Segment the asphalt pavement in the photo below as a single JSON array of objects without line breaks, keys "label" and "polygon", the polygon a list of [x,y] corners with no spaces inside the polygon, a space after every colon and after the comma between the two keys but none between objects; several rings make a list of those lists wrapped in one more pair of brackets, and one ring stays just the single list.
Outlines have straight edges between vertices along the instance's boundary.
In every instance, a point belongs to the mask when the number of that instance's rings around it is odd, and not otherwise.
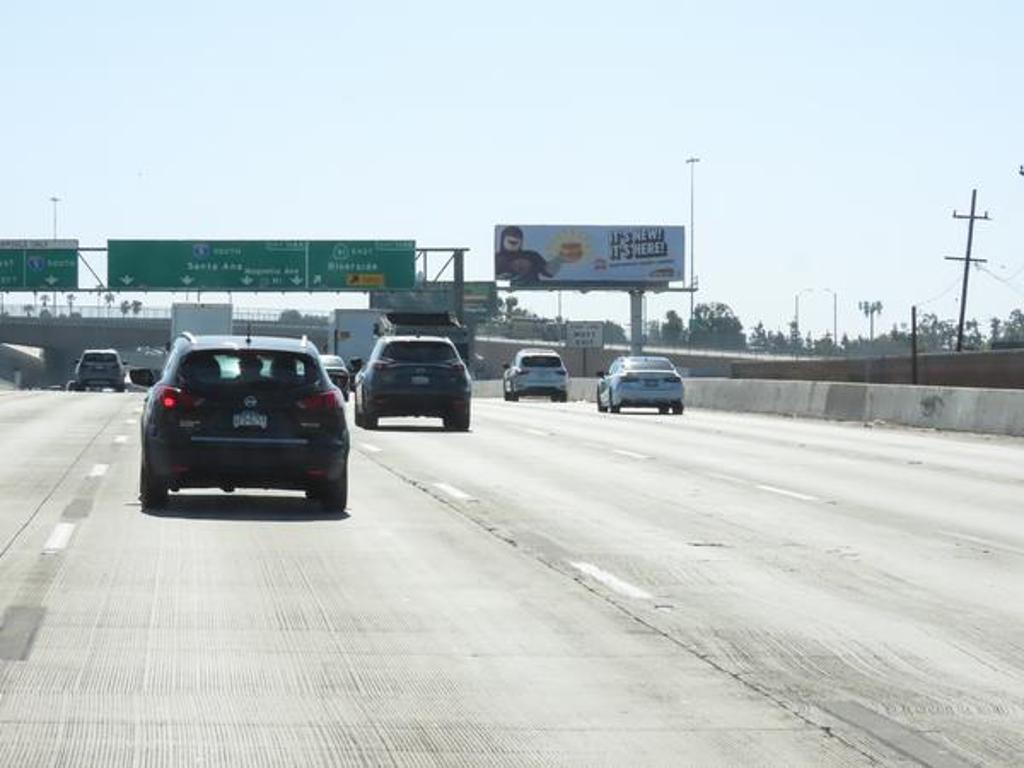
[{"label": "asphalt pavement", "polygon": [[688,410],[682,417],[597,413],[593,405],[476,400],[471,433],[445,433],[431,420],[384,420],[379,431],[355,429],[348,514],[328,516],[295,493],[192,491],[177,495],[159,515],[141,510],[137,497],[139,394],[3,392],[0,400],[0,766],[481,766],[747,766],[1012,766],[1024,764],[1023,440]]}]

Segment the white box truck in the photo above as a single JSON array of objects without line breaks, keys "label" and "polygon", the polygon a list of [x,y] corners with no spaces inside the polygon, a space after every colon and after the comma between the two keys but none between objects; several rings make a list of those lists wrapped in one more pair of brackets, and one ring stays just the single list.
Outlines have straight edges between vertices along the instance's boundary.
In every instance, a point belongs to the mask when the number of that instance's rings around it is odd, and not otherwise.
[{"label": "white box truck", "polygon": [[347,362],[353,358],[368,359],[377,340],[377,333],[383,313],[379,310],[369,309],[336,309],[333,314],[328,336],[328,353],[341,356]]},{"label": "white box truck", "polygon": [[195,335],[230,335],[232,331],[232,304],[184,303],[173,303],[171,313],[171,343],[186,331]]}]

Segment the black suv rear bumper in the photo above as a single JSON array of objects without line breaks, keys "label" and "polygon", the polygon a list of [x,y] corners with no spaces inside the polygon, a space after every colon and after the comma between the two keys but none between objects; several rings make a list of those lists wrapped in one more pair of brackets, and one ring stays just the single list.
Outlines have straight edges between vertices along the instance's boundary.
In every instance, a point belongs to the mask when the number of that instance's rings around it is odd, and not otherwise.
[{"label": "black suv rear bumper", "polygon": [[471,399],[470,393],[465,391],[443,392],[423,392],[395,390],[374,392],[363,403],[364,411],[377,417],[408,416],[444,417],[469,407]]},{"label": "black suv rear bumper", "polygon": [[289,489],[306,489],[319,484],[337,482],[346,477],[349,446],[347,441],[307,443],[300,441],[283,441],[276,443],[265,441],[212,440],[193,439],[186,443],[170,443],[151,437],[146,442],[146,462],[150,475],[174,489],[193,487],[239,487]]}]

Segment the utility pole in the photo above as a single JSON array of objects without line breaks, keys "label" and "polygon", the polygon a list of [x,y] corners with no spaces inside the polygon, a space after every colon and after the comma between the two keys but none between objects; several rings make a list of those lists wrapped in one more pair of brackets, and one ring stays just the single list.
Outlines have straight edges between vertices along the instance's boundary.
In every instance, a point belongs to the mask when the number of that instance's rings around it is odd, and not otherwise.
[{"label": "utility pole", "polygon": [[990,220],[987,210],[983,215],[976,215],[976,207],[977,189],[972,189],[970,214],[966,215],[960,214],[954,210],[953,219],[968,219],[968,231],[965,258],[946,257],[946,261],[964,261],[964,268],[958,327],[956,352],[962,352],[963,338],[970,266],[973,263],[984,263],[988,260],[980,259],[972,259],[972,252],[974,225],[976,220]]},{"label": "utility pole", "polygon": [[917,306],[913,305],[911,309],[911,382],[914,386],[918,384],[918,348],[917,325]]}]

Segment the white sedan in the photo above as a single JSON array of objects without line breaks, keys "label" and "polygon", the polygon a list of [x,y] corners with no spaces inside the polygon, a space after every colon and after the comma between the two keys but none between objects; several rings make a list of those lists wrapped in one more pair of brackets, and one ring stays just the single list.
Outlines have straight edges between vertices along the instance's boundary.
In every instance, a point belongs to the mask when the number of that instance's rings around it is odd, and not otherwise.
[{"label": "white sedan", "polygon": [[600,372],[597,390],[597,407],[600,412],[619,413],[622,407],[655,407],[662,413],[682,414],[684,407],[684,386],[682,378],[671,362],[665,357],[626,356],[615,359],[607,373]]}]

